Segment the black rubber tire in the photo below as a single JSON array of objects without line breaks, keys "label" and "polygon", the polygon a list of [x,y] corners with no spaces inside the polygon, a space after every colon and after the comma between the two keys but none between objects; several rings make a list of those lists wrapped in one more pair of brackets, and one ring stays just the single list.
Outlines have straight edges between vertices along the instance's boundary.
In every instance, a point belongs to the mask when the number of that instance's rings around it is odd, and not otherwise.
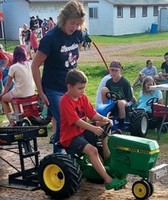
[{"label": "black rubber tire", "polygon": [[20,126],[30,126],[30,122],[26,119],[22,119],[24,120],[17,122],[17,124],[15,125]]},{"label": "black rubber tire", "polygon": [[82,176],[82,171],[81,173],[80,167],[77,163],[75,159],[73,159],[70,155],[55,153],[57,154],[51,154],[43,158],[40,162],[40,164],[38,170],[38,176],[41,187],[46,193],[48,195],[54,199],[62,199],[67,198],[73,195],[78,190]]},{"label": "black rubber tire", "polygon": [[132,186],[132,192],[134,196],[135,196],[137,200],[145,200],[149,198],[147,197],[149,197],[151,193],[151,189],[149,183],[147,181],[143,180],[139,180],[139,181],[134,182]]},{"label": "black rubber tire", "polygon": [[31,116],[28,117],[28,118],[33,126],[47,126],[51,121],[51,117],[46,117],[45,119],[41,118],[41,120],[37,120],[35,117]]},{"label": "black rubber tire", "polygon": [[150,187],[150,192],[149,197],[153,195],[152,194],[154,193],[154,185],[152,183],[147,181]]},{"label": "black rubber tire", "polygon": [[130,117],[129,131],[133,136],[146,137],[148,129],[148,117],[146,113],[141,111],[140,112],[138,111],[134,111]]}]

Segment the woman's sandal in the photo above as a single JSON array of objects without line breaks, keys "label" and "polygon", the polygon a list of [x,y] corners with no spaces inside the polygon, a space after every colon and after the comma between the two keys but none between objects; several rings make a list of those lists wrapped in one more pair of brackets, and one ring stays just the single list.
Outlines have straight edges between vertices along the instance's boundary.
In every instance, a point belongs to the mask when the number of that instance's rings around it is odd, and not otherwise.
[{"label": "woman's sandal", "polygon": [[120,189],[127,184],[127,180],[125,179],[121,179],[115,178],[110,182],[112,183],[105,183],[105,186],[106,190],[114,189],[115,190],[119,190]]}]

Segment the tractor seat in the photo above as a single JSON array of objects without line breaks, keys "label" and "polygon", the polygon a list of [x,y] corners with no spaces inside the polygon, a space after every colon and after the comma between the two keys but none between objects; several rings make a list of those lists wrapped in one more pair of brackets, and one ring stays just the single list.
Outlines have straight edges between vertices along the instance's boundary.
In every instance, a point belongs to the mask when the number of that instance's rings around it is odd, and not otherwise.
[{"label": "tractor seat", "polygon": [[26,117],[33,116],[38,117],[39,115],[38,97],[38,96],[39,95],[34,94],[34,95],[28,97],[22,98],[13,98],[12,101],[12,106],[15,113],[21,113]]}]

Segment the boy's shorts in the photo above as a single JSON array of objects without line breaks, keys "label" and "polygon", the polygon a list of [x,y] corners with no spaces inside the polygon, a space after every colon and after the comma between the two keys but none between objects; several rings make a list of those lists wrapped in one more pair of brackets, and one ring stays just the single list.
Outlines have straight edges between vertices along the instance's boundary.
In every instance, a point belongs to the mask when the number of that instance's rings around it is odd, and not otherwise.
[{"label": "boy's shorts", "polygon": [[91,145],[96,146],[96,136],[93,132],[86,130],[82,133],[82,134],[74,138],[70,144],[68,148],[67,150],[66,148],[67,153],[72,154],[78,154],[80,155],[83,151],[84,147],[88,144],[93,144]]}]

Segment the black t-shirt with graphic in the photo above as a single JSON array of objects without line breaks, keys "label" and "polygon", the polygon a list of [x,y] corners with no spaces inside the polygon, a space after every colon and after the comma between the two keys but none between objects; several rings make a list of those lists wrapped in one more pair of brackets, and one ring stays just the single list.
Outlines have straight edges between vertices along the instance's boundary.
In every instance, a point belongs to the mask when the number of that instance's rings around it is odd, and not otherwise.
[{"label": "black t-shirt with graphic", "polygon": [[132,100],[133,98],[131,87],[131,86],[129,82],[126,78],[122,77],[121,78],[118,82],[114,82],[112,78],[107,81],[106,83],[106,87],[112,92],[113,92],[117,94],[120,100],[123,99],[124,99],[128,102]]},{"label": "black t-shirt with graphic", "polygon": [[56,26],[56,27],[47,32],[47,34],[41,39],[39,47],[39,51],[43,52],[46,56],[47,54],[47,59],[44,61],[44,65],[42,79],[42,83],[43,87],[61,92],[66,92],[67,88],[65,82],[65,78],[68,71],[73,68],[77,67],[77,62],[79,55],[79,44],[83,41],[82,36],[82,32],[78,30],[73,33],[72,35],[68,35],[64,33],[61,29]]}]

